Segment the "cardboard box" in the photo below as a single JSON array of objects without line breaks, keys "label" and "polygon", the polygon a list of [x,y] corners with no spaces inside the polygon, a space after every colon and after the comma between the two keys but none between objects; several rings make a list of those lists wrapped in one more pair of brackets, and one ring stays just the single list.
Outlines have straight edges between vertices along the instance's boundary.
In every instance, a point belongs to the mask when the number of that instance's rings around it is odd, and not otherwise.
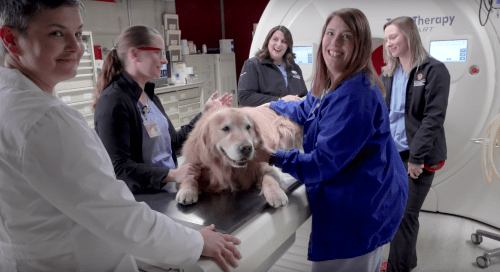
[{"label": "cardboard box", "polygon": [[181,37],[181,31],[179,30],[166,30],[165,32],[166,42],[166,46],[176,46],[180,45]]},{"label": "cardboard box", "polygon": [[194,42],[192,41],[188,41],[189,54],[194,54],[196,53],[194,47]]},{"label": "cardboard box", "polygon": [[179,62],[183,61],[182,60],[181,47],[180,45],[176,46],[168,46],[168,49],[170,53],[170,59],[172,63]]},{"label": "cardboard box", "polygon": [[177,30],[181,29],[179,27],[178,15],[176,14],[164,14],[163,20],[164,18],[164,24],[165,30]]},{"label": "cardboard box", "polygon": [[220,53],[234,53],[234,43],[233,39],[223,39],[219,40]]}]

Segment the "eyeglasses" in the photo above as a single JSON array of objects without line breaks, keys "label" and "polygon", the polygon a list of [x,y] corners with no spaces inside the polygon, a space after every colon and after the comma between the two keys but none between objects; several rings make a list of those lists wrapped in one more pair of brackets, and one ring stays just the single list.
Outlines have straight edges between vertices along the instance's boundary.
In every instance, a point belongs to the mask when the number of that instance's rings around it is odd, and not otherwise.
[{"label": "eyeglasses", "polygon": [[156,52],[160,58],[165,57],[165,51],[163,49],[154,47],[138,47],[139,50],[148,51],[156,51]]}]

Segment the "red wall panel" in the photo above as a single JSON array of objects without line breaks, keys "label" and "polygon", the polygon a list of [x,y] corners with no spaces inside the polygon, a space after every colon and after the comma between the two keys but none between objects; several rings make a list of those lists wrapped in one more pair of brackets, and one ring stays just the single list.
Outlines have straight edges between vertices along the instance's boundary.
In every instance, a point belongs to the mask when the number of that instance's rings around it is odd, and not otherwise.
[{"label": "red wall panel", "polygon": [[[179,16],[179,25],[181,32],[181,39],[188,39],[193,40],[197,47],[197,50],[201,50],[202,44],[206,44],[208,48],[219,48],[219,39],[222,39],[220,0],[178,0],[176,3],[176,11]],[[236,61],[236,69],[238,79],[243,63],[248,57],[252,39],[253,24],[258,23],[263,12],[269,1],[270,0],[255,0],[251,1],[233,0],[224,0],[225,39],[234,39],[234,46]]]},{"label": "red wall panel", "polygon": [[269,1],[270,0],[255,0],[251,1],[229,0],[224,0],[225,24],[226,33],[225,34],[226,39],[234,39],[234,49],[235,51],[237,76],[239,79],[240,72],[245,60],[248,59],[250,49],[253,37],[252,38],[253,24],[258,23]]},{"label": "red wall panel", "polygon": [[177,0],[175,4],[176,6],[176,11],[179,17],[179,28],[181,31],[181,39],[185,39],[192,40],[196,46],[197,50],[201,50],[203,44],[207,44],[207,48],[219,48],[219,41],[222,37],[221,22],[220,0]]}]

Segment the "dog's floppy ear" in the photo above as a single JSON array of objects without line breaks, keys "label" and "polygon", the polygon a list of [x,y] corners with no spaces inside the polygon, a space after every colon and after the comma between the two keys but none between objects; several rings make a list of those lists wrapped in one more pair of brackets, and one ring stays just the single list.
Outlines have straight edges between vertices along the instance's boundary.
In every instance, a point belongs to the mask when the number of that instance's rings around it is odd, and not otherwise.
[{"label": "dog's floppy ear", "polygon": [[196,139],[195,149],[200,158],[201,162],[205,163],[210,161],[210,153],[212,152],[211,141],[210,142],[211,127],[210,125],[211,119],[206,118],[208,119],[200,120],[198,120],[203,122],[200,124],[198,136],[197,141]]},{"label": "dog's floppy ear", "polygon": [[247,118],[251,121],[253,130],[254,130],[255,136],[256,136],[253,141],[254,146],[259,146],[263,144],[265,144],[264,143],[259,125],[255,121],[254,119],[247,115]]}]

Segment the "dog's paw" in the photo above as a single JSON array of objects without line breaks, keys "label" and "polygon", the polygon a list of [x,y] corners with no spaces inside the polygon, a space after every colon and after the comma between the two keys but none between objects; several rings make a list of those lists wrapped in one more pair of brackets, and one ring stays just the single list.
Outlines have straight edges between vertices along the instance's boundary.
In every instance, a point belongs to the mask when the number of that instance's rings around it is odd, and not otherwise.
[{"label": "dog's paw", "polygon": [[176,196],[176,200],[179,204],[188,205],[195,203],[198,201],[198,192],[195,190],[182,188],[177,192]]},{"label": "dog's paw", "polygon": [[265,192],[264,194],[265,198],[269,205],[275,208],[277,208],[281,206],[285,206],[288,202],[288,198],[285,192],[280,188],[277,189],[273,190],[271,190],[267,193]]}]

